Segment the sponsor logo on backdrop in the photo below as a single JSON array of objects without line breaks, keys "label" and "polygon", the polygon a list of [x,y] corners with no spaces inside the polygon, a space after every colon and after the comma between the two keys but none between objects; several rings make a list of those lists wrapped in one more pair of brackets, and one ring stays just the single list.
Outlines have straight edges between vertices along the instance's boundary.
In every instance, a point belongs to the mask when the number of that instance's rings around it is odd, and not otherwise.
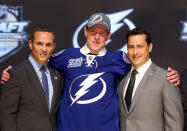
[{"label": "sponsor logo on backdrop", "polygon": [[17,52],[23,47],[24,47],[24,43],[26,39],[27,41],[28,34],[23,30],[29,25],[30,21],[24,21],[23,18],[22,6],[14,6],[0,5],[0,62],[1,62]]},{"label": "sponsor logo on backdrop", "polygon": [[[114,34],[118,32],[119,30],[123,28],[123,30],[130,30],[134,28],[135,28],[135,26],[131,20],[126,17],[131,14],[133,11],[133,9],[128,9],[126,10],[117,12],[110,14],[105,14],[110,18],[111,24],[111,37],[106,43],[106,45],[109,45],[113,43],[113,41],[113,40],[115,36]],[[87,23],[88,20],[87,20],[83,22],[76,30],[73,37],[73,46],[74,48],[78,48],[82,46],[79,45],[83,43],[79,43],[79,36],[84,27]],[[118,50],[121,50],[127,52],[126,42],[124,41],[122,41],[122,43]],[[126,35],[125,31],[124,34],[119,34],[122,36],[120,37],[125,37]],[[115,42],[114,42],[115,45],[117,43]],[[125,26],[127,27],[124,27]]]},{"label": "sponsor logo on backdrop", "polygon": [[[184,42],[187,42],[187,17],[186,17],[186,20],[183,21],[181,21],[181,24],[182,24],[182,31],[181,30],[180,41],[184,41]],[[187,14],[187,7],[186,7],[186,14]],[[187,15],[186,16],[187,16]]]},{"label": "sponsor logo on backdrop", "polygon": [[187,21],[183,21],[181,22],[183,26],[180,38],[180,41],[185,41],[186,43],[187,39]]}]

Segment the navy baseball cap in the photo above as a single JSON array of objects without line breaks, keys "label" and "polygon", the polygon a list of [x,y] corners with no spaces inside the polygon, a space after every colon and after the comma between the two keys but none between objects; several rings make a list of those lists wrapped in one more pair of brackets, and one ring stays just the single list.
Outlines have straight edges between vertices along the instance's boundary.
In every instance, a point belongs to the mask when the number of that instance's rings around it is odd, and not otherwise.
[{"label": "navy baseball cap", "polygon": [[94,13],[96,14],[92,14],[91,16],[88,20],[87,26],[88,28],[92,27],[97,24],[99,24],[105,26],[108,31],[110,32],[111,26],[110,20],[109,17],[102,13]]}]

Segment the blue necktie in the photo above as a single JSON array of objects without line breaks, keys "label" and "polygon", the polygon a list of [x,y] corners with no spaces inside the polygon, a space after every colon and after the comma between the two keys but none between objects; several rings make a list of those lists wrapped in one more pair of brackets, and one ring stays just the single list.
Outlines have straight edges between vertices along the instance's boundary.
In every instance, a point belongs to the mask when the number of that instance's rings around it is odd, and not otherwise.
[{"label": "blue necktie", "polygon": [[45,71],[46,73],[46,69],[45,66],[42,66],[40,70],[42,73],[42,82],[43,88],[45,95],[48,107],[48,112],[50,108],[49,107],[49,90],[47,77]]},{"label": "blue necktie", "polygon": [[135,82],[135,76],[138,72],[134,69],[131,74],[130,80],[126,91],[125,99],[127,107],[128,111],[131,105],[132,95],[132,94]]}]

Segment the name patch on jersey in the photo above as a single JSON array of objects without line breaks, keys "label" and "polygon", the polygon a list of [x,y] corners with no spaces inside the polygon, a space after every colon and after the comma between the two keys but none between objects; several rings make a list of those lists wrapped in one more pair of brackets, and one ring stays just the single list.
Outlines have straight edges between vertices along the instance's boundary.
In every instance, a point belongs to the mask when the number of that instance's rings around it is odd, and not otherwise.
[{"label": "name patch on jersey", "polygon": [[83,59],[81,56],[80,58],[74,59],[70,59],[68,62],[68,67],[67,65],[68,68],[73,67],[80,67],[82,63]]}]

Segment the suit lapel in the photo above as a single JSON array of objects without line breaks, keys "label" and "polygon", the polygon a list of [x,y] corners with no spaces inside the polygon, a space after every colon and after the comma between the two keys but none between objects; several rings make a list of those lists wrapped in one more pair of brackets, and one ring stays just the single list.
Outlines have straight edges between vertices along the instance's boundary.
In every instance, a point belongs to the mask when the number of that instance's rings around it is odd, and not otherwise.
[{"label": "suit lapel", "polygon": [[156,69],[156,65],[153,63],[152,63],[144,75],[135,92],[134,97],[132,101],[131,106],[129,110],[129,112],[131,112],[140,98],[141,98],[141,95],[144,90],[144,89],[149,81],[150,81],[151,78],[152,80],[152,76],[153,76]]},{"label": "suit lapel", "polygon": [[30,83],[31,87],[35,90],[35,92],[38,96],[39,97],[41,102],[44,106],[44,107],[48,113],[48,107],[45,96],[42,85],[41,84],[37,74],[36,73],[32,65],[29,61],[30,60],[26,60],[26,73],[27,71],[26,76],[27,78]]},{"label": "suit lapel", "polygon": [[124,95],[124,91],[127,84],[128,79],[130,76],[130,72],[132,71],[129,71],[129,72],[124,79],[124,82],[121,83],[123,83],[122,86],[123,86],[122,91],[121,90],[122,95],[120,95],[122,100],[125,111],[128,112],[128,111],[125,99]]},{"label": "suit lapel", "polygon": [[52,83],[53,87],[53,95],[51,104],[51,108],[50,113],[53,111],[55,106],[58,101],[58,95],[57,97],[58,94],[58,90],[59,92],[58,87],[59,87],[57,83],[58,78],[55,74],[55,73],[51,67],[49,66],[48,66],[50,73]]}]

